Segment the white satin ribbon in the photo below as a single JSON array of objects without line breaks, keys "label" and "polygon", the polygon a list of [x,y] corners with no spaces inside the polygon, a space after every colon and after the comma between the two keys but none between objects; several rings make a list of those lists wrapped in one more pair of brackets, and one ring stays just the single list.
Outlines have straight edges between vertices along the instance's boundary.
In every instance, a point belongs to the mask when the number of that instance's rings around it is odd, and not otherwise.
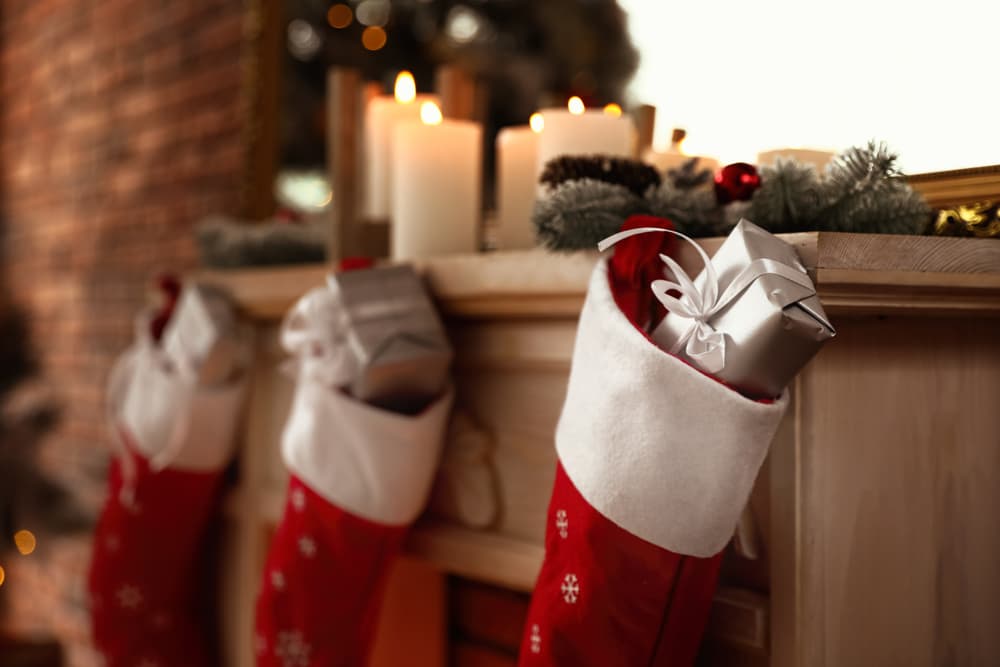
[{"label": "white satin ribbon", "polygon": [[[720,295],[718,276],[707,254],[693,239],[679,232],[655,227],[642,227],[616,233],[602,240],[598,245],[600,252],[627,238],[646,233],[668,233],[687,241],[696,249],[705,266],[705,279],[700,289],[677,262],[663,254],[658,255],[674,275],[675,281],[662,279],[651,282],[651,288],[655,296],[671,314],[689,320],[688,326],[668,352],[675,355],[684,349],[685,354],[707,373],[717,373],[725,367],[726,338],[724,333],[714,330],[709,320],[730,304],[758,278],[764,275],[778,275],[810,290],[815,288],[802,268],[796,268],[769,258],[759,258],[747,264]],[[679,298],[669,295],[670,290],[682,293]]]},{"label": "white satin ribbon", "polygon": [[353,380],[359,372],[357,359],[351,348],[346,319],[337,283],[328,276],[326,286],[313,289],[298,301],[283,321],[280,336],[282,346],[293,358],[281,366],[282,370],[291,376],[314,381],[329,387],[343,386]]}]

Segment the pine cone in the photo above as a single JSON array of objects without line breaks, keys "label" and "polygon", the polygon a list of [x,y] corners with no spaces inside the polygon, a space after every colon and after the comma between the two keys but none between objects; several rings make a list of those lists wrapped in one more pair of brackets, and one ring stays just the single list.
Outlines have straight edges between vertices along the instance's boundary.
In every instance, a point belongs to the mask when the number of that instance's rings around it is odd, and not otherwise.
[{"label": "pine cone", "polygon": [[561,156],[548,161],[540,178],[540,182],[552,187],[574,180],[587,179],[623,186],[638,196],[643,196],[650,187],[658,187],[661,182],[661,176],[655,168],[632,159],[602,155],[591,155],[587,156]]}]

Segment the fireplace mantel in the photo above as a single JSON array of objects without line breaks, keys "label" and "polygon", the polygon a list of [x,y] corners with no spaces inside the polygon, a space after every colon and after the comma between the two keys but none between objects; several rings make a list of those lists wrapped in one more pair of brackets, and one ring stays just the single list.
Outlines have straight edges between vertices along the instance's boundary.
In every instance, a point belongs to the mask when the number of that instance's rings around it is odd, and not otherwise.
[{"label": "fireplace mantel", "polygon": [[[1000,600],[984,593],[1000,585],[993,563],[1000,550],[1000,536],[992,512],[1000,503],[1000,488],[980,471],[1000,469],[1000,414],[993,405],[1000,392],[1000,350],[996,343],[1000,312],[1000,241],[806,232],[782,237],[798,249],[839,334],[796,380],[791,407],[751,499],[759,531],[761,558],[728,568],[709,639],[749,657],[747,664],[830,666],[849,664],[939,664],[945,646],[964,646],[972,663],[1000,654],[1000,641],[990,625],[1000,614]],[[436,258],[417,263],[439,304],[456,349],[457,405],[491,436],[500,515],[488,529],[471,528],[440,517],[426,517],[413,529],[407,545],[406,572],[391,584],[383,624],[420,624],[404,664],[443,665],[448,635],[444,607],[445,574],[529,592],[542,561],[545,512],[555,463],[552,438],[569,368],[576,320],[597,252],[558,254],[538,249]],[[310,288],[323,283],[326,266],[207,271],[196,277],[226,289],[258,331],[254,387],[241,454],[239,482],[227,500],[228,531],[225,629],[228,665],[252,665],[250,634],[253,597],[270,529],[280,514],[286,477],[276,449],[289,397],[289,382],[278,373],[277,326],[286,310]],[[399,649],[381,644],[374,659],[377,665],[399,664]],[[696,274],[697,255],[688,248],[680,263]],[[422,578],[420,608],[413,608],[414,578]],[[699,240],[710,255],[723,239]]]}]

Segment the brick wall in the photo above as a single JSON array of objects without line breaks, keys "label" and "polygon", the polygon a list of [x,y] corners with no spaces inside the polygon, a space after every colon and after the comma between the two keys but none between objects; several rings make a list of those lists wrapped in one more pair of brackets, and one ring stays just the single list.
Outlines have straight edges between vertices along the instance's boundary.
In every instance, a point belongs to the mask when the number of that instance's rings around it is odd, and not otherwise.
[{"label": "brick wall", "polygon": [[[102,387],[109,365],[131,336],[131,316],[143,301],[148,279],[160,269],[187,270],[195,261],[190,225],[206,213],[239,213],[246,152],[243,102],[244,0],[100,0],[0,0],[0,220],[3,227],[2,268],[15,300],[27,308],[45,374],[64,402],[65,416],[57,433],[44,444],[43,461],[94,507],[99,503],[107,459],[102,414]],[[43,540],[35,555],[6,560],[7,611],[2,626],[15,632],[54,631],[67,641],[71,666],[95,664],[86,643],[87,627],[83,582],[89,551],[86,538]]]}]

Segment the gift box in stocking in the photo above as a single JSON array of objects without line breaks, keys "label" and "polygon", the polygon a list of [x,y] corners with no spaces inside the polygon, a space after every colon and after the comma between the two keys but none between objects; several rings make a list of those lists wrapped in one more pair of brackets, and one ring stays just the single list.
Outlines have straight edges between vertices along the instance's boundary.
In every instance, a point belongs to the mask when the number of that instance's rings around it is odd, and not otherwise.
[{"label": "gift box in stocking", "polygon": [[[717,583],[722,551],[730,538],[788,402],[785,393],[773,399],[753,400],[688,363],[660,349],[648,333],[660,322],[672,291],[651,292],[651,283],[665,276],[658,256],[671,246],[669,234],[628,238],[624,232],[612,258],[602,258],[593,272],[579,324],[567,394],[555,437],[559,463],[547,517],[545,559],[534,591],[520,654],[521,666],[548,665],[650,665],[675,667],[694,664]],[[625,230],[644,227],[670,228],[668,221],[637,217],[626,222]],[[693,281],[676,278],[686,288]]]},{"label": "gift box in stocking", "polygon": [[[358,667],[367,664],[387,575],[401,548],[407,529],[425,506],[441,453],[453,392],[432,378],[442,370],[441,355],[450,355],[429,301],[391,303],[394,298],[410,290],[374,292],[364,304],[355,302],[354,286],[385,284],[386,276],[361,270],[352,280],[315,289],[298,303],[283,323],[282,343],[294,356],[296,386],[291,411],[282,436],[282,456],[291,474],[284,511],[269,550],[256,609],[255,651],[260,667]],[[416,411],[398,412],[360,400],[350,392],[369,392],[380,404],[415,407],[417,398],[430,387],[436,396],[424,394]],[[362,322],[371,316],[385,324],[376,328]],[[383,336],[385,344],[372,344],[373,335]]]},{"label": "gift box in stocking", "polygon": [[[94,642],[109,667],[140,665],[177,666],[218,665],[208,633],[211,623],[204,584],[207,528],[216,509],[223,471],[232,456],[244,387],[233,350],[243,347],[230,317],[202,319],[208,300],[217,313],[230,311],[221,297],[192,287],[185,289],[160,341],[153,337],[168,313],[153,317],[147,314],[138,317],[135,343],[117,362],[110,381],[107,399],[117,453],[110,467],[107,498],[94,535],[94,547],[88,582]],[[208,384],[201,379],[209,368],[217,381]],[[192,328],[206,336],[183,338]]]}]

